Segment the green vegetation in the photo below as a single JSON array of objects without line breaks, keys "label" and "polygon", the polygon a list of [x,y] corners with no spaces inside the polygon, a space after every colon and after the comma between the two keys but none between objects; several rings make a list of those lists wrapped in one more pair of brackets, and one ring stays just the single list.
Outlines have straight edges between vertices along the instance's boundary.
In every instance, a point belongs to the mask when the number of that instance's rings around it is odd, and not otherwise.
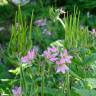
[{"label": "green vegetation", "polygon": [[0,58],[0,95],[3,96],[96,96],[96,14],[94,11],[96,8],[96,0],[62,0],[41,0],[33,1],[23,6],[18,5],[18,6],[14,5],[11,1],[10,2],[4,1],[0,1]]}]

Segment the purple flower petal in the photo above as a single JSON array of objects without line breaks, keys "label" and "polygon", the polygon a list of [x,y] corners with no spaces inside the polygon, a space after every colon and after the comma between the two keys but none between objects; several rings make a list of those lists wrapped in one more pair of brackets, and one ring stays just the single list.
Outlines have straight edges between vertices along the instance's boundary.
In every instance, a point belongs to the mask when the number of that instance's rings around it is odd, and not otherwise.
[{"label": "purple flower petal", "polygon": [[34,22],[36,26],[37,25],[39,27],[47,25],[46,24],[46,19],[40,19],[38,20],[37,20]]},{"label": "purple flower petal", "polygon": [[49,60],[53,62],[54,62],[58,59],[54,57],[53,57],[52,56]]},{"label": "purple flower petal", "polygon": [[25,56],[21,58],[21,62],[23,63],[27,63],[28,62],[28,58],[29,57]]},{"label": "purple flower petal", "polygon": [[21,87],[14,87],[12,90],[13,96],[21,96]]},{"label": "purple flower petal", "polygon": [[65,72],[69,70],[69,68],[64,64],[61,65],[57,67],[57,71],[55,72],[59,73],[60,72],[64,74]]},{"label": "purple flower petal", "polygon": [[29,50],[26,56],[22,57],[21,58],[21,62],[24,63],[31,63],[32,60],[36,57],[36,53],[34,49],[30,51]]},{"label": "purple flower petal", "polygon": [[51,47],[53,48],[49,48],[47,49],[51,52],[57,52],[58,51],[56,47]]}]

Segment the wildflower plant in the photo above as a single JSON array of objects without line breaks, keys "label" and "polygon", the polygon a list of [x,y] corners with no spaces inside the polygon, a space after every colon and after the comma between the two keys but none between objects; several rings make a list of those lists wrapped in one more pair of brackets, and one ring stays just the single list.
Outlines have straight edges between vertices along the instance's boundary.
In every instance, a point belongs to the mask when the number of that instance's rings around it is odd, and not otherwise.
[{"label": "wildflower plant", "polygon": [[[93,48],[93,43],[91,39],[91,36],[87,28],[80,28],[79,16],[76,12],[68,17],[61,18],[57,17],[55,19],[55,14],[53,15],[51,14],[55,20],[54,19],[54,23],[57,22],[56,19],[60,21],[56,24],[60,26],[61,22],[62,26],[57,28],[64,34],[61,36],[61,33],[60,36],[61,37],[63,37],[63,40],[56,35],[58,40],[54,43],[53,40],[51,36],[55,37],[54,33],[49,30],[52,26],[52,22],[50,28],[46,25],[52,21],[46,22],[49,20],[47,19],[38,19],[34,22],[34,26],[36,30],[34,30],[35,35],[33,36],[34,38],[31,37],[32,27],[32,18],[31,21],[30,28],[27,24],[23,19],[21,14],[21,10],[19,6],[19,11],[17,15],[16,14],[15,26],[12,27],[12,31],[11,40],[10,39],[8,50],[11,54],[16,53],[15,56],[17,56],[17,60],[18,58],[16,69],[12,69],[15,68],[11,66],[12,70],[7,71],[9,72],[14,75],[15,75],[9,85],[11,85],[11,92],[12,96],[80,96],[94,96],[96,95],[96,91],[94,90],[96,87],[94,82],[96,81],[95,76],[96,78],[96,63],[96,48]],[[43,42],[44,42],[47,38],[45,37],[50,37],[52,40],[52,42],[49,47],[49,42],[45,47]],[[37,51],[36,47],[33,47],[32,38],[36,43],[33,43],[37,45],[38,45],[41,50]],[[45,39],[42,38],[42,34],[45,38]],[[40,32],[38,29],[39,27],[41,30]],[[89,82],[93,83],[93,85],[89,83]],[[42,31],[43,34],[39,33]],[[1,83],[3,80],[3,78],[1,82],[1,78],[0,81]],[[1,90],[3,88],[0,88],[0,92]],[[40,46],[44,46],[43,48]],[[1,85],[0,83],[0,87],[2,87]],[[63,25],[62,30],[61,28]],[[13,61],[16,62],[12,64],[14,64],[17,62]],[[38,32],[35,31],[37,30]]]},{"label": "wildflower plant", "polygon": [[68,55],[68,53],[66,49],[65,49],[62,51],[59,50],[55,47],[49,47],[45,52],[44,50],[43,56],[49,60],[50,61],[55,63],[57,67],[56,70],[57,73],[60,73],[58,72],[64,73],[69,70],[69,69],[66,64],[70,64],[71,62],[72,56]]},{"label": "wildflower plant", "polygon": [[[73,58],[72,56],[68,54],[67,49],[65,49],[61,48],[61,50],[54,46],[52,47],[48,47],[47,50],[44,51],[42,55],[38,54],[34,48],[32,50],[28,51],[26,55],[21,57],[20,62],[20,86],[22,90],[22,95],[19,96],[32,96],[37,94],[41,94],[41,96],[44,96],[46,93],[47,95],[46,90],[49,90],[47,89],[46,89],[49,83],[47,85],[47,82],[49,82],[51,78],[51,75],[54,76],[54,73],[58,75],[58,76],[60,75],[56,73],[63,73],[62,75],[63,77],[63,74],[68,73],[69,69],[69,64],[71,64],[71,59]],[[13,94],[17,93],[18,95],[18,91],[19,89],[17,87],[12,89]],[[53,90],[50,85],[49,89],[50,89]],[[59,93],[57,94],[65,94],[61,92]],[[55,70],[51,72],[51,69]],[[37,90],[35,93],[34,91],[37,89]],[[57,78],[52,77],[55,79]],[[50,94],[52,94],[51,91]],[[31,85],[30,83],[31,80]],[[63,89],[65,90],[64,87]],[[53,94],[52,96],[54,96]],[[64,82],[65,84],[65,81]]]},{"label": "wildflower plant", "polygon": [[28,51],[27,55],[22,57],[21,60],[22,63],[25,63],[30,64],[33,59],[35,58],[36,54],[35,49],[30,50],[32,51]]},{"label": "wildflower plant", "polygon": [[[33,78],[32,68],[34,64],[34,60],[36,57],[36,51],[33,47],[33,49],[28,51],[26,55],[21,57],[20,62],[20,85],[22,89],[22,96],[27,96],[28,93],[28,96],[31,96],[32,94],[33,89],[32,91],[33,88],[33,86],[31,83],[30,89],[29,87],[28,89],[29,85],[30,80],[29,82],[30,79],[33,83],[34,80],[32,80]],[[29,78],[29,79],[28,80],[28,78]],[[28,91],[29,90],[31,91]],[[21,95],[20,94],[20,96],[21,96]]]},{"label": "wildflower plant", "polygon": [[[88,28],[86,27],[82,29],[80,27],[80,12],[77,12],[79,11],[74,9],[74,14],[71,15],[66,17],[63,19],[62,19],[59,17],[58,16],[56,17],[59,22],[60,22],[64,29],[64,35],[65,33],[64,40],[64,46],[67,46],[65,47],[70,49],[71,48],[85,47],[89,47],[93,46],[93,41],[89,31],[88,32]],[[67,13],[66,13],[67,15],[69,14]]]},{"label": "wildflower plant", "polygon": [[8,48],[9,53],[17,53],[15,52],[22,54],[26,54],[26,52],[32,48],[32,26],[33,12],[32,15],[30,25],[27,25],[26,18],[26,16],[23,20],[22,12],[20,6],[18,8],[18,12],[16,14],[15,21],[15,25],[12,25],[11,36],[11,37]]}]

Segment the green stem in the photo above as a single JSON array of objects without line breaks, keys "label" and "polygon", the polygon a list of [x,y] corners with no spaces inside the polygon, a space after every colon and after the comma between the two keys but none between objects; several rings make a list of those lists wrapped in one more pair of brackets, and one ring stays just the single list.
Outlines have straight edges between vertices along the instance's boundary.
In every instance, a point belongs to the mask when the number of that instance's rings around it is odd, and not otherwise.
[{"label": "green stem", "polygon": [[22,70],[22,65],[20,65],[20,71],[21,69],[20,78],[21,76],[20,80],[21,78],[21,83],[20,84],[22,88],[24,91],[24,96],[26,96],[27,92],[27,88],[26,81],[24,75],[23,68]]},{"label": "green stem", "polygon": [[41,96],[44,96],[44,69],[45,69],[43,64],[42,76],[42,89]]},{"label": "green stem", "polygon": [[[20,63],[20,86],[22,89],[22,65]],[[21,94],[21,96],[22,96],[22,95]]]},{"label": "green stem", "polygon": [[70,93],[70,82],[69,71],[66,75],[67,83],[67,96],[71,96]]},{"label": "green stem", "polygon": [[61,20],[58,16],[57,19],[62,25],[64,29],[65,32],[65,24],[62,19]]}]

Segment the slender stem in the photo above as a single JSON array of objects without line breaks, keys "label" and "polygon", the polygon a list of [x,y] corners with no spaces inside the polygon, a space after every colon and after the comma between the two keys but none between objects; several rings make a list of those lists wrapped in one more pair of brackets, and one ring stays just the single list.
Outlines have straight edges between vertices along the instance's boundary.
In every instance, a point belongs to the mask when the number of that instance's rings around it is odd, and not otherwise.
[{"label": "slender stem", "polygon": [[44,72],[45,66],[43,64],[42,76],[42,89],[41,96],[44,96]]},{"label": "slender stem", "polygon": [[40,96],[38,94],[38,82],[36,85],[36,96]]},{"label": "slender stem", "polygon": [[64,81],[63,84],[63,88],[62,93],[66,93],[65,92],[66,85]]},{"label": "slender stem", "polygon": [[23,68],[22,70],[22,65],[20,66],[21,74],[20,72],[21,76],[20,74],[21,80],[21,84],[22,88],[24,91],[24,95],[26,96],[27,92],[27,88],[26,81],[24,75]]},{"label": "slender stem", "polygon": [[[22,90],[22,79],[23,81],[22,74],[22,63],[19,63],[20,73],[20,78],[19,82],[20,80],[20,86]],[[19,56],[18,61],[20,61],[19,57],[20,59],[19,55],[18,58]],[[21,93],[21,96],[22,96],[23,90]]]},{"label": "slender stem", "polygon": [[62,19],[61,20],[58,16],[57,19],[62,25],[64,29],[65,32],[65,24]]},{"label": "slender stem", "polygon": [[67,82],[67,96],[70,96],[70,82],[69,71],[66,76]]}]

